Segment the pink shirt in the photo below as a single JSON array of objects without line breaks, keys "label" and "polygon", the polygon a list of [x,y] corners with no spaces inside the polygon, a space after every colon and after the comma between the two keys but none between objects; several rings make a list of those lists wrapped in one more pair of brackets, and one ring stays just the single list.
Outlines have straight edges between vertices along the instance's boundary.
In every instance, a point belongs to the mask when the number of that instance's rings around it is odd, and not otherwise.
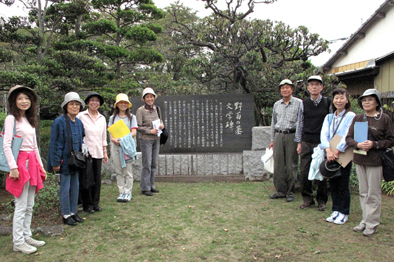
[{"label": "pink shirt", "polygon": [[[38,149],[37,145],[35,128],[31,126],[26,117],[21,117],[20,121],[16,121],[16,134],[21,137],[22,137],[23,141],[20,148],[20,151],[30,152],[35,151],[38,160],[41,166],[43,166]],[[15,117],[12,115],[8,115],[5,120],[4,125],[4,133],[3,148],[5,156],[10,167],[10,169],[14,169],[18,168],[16,161],[14,159],[11,149],[11,143],[13,135]]]},{"label": "pink shirt", "polygon": [[100,159],[104,158],[103,146],[107,146],[107,135],[106,122],[105,118],[102,114],[98,113],[97,119],[92,118],[87,109],[86,111],[81,112],[76,116],[82,121],[85,131],[84,143],[87,145],[90,154],[93,158]]}]

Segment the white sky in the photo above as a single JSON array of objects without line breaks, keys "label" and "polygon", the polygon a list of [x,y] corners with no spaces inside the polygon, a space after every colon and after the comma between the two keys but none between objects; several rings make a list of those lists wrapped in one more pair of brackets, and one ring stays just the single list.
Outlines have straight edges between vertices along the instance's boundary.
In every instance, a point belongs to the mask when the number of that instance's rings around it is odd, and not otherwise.
[{"label": "white sky", "polygon": [[[377,9],[385,0],[278,0],[277,2],[268,5],[264,4],[256,4],[254,13],[250,15],[253,18],[262,19],[269,19],[283,22],[294,28],[304,24],[312,33],[317,33],[323,38],[327,40],[333,40],[349,36],[355,32]],[[204,8],[204,3],[199,0],[180,0],[180,2],[198,12],[198,15],[202,17],[211,14],[210,10]],[[311,59],[314,64],[318,66],[323,65],[345,41],[338,41],[330,46],[331,54],[325,53]],[[0,4],[0,15],[12,16],[13,15],[20,15],[22,11],[22,6],[16,1],[13,8],[8,8],[4,5]],[[157,7],[164,8],[172,3],[176,3],[176,0],[154,0]],[[219,0],[219,3],[223,2],[226,0]],[[245,4],[248,1],[244,0]]]}]

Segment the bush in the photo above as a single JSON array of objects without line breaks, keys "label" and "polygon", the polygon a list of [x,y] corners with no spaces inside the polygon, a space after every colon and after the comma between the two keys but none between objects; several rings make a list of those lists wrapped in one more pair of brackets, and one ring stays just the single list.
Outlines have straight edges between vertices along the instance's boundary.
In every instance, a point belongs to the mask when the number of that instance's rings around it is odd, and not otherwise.
[{"label": "bush", "polygon": [[394,181],[390,181],[390,182],[383,181],[382,184],[382,191],[388,195],[394,195]]},{"label": "bush", "polygon": [[55,211],[52,215],[57,216],[58,215],[57,211],[60,210],[59,196],[58,191],[59,193],[59,186],[57,181],[56,180],[55,174],[51,173],[47,173],[47,178],[45,182],[44,180],[44,188],[39,191],[35,198],[34,213],[35,214],[36,214],[41,210],[46,210],[44,211],[53,210]]},{"label": "bush", "polygon": [[40,154],[44,164],[44,168],[46,168],[46,166],[45,164],[48,157],[49,146],[50,138],[51,128],[53,121],[54,120],[41,120],[40,123]]}]

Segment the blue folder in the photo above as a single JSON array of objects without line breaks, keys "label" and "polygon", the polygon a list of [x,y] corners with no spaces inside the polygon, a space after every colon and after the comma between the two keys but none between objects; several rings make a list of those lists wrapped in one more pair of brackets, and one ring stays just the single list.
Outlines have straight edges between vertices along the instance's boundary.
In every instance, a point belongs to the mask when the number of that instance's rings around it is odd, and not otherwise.
[{"label": "blue folder", "polygon": [[364,142],[368,140],[368,122],[355,122],[354,131],[354,140],[359,143],[360,143]]}]

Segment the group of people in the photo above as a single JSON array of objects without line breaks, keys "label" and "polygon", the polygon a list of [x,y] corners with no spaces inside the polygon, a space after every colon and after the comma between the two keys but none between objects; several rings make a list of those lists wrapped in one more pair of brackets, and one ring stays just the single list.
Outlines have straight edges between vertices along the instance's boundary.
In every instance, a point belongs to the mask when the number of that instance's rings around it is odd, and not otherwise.
[{"label": "group of people", "polygon": [[[77,213],[78,200],[81,200],[84,211],[90,213],[102,211],[100,205],[101,171],[101,165],[108,162],[107,145],[107,128],[121,120],[125,123],[130,132],[127,136],[114,138],[110,134],[111,154],[116,171],[119,193],[118,202],[129,202],[132,198],[133,175],[131,162],[134,156],[129,152],[135,152],[135,144],[134,139],[138,131],[140,133],[141,153],[143,167],[141,175],[141,193],[149,197],[160,191],[155,188],[154,180],[158,162],[160,144],[159,129],[164,129],[163,121],[159,118],[158,107],[154,104],[156,95],[152,88],[144,88],[141,99],[145,104],[137,109],[136,116],[131,113],[132,105],[126,94],[117,94],[114,106],[114,111],[107,125],[105,117],[97,111],[104,104],[104,99],[98,92],[90,92],[83,101],[77,92],[70,92],[65,95],[61,108],[64,114],[55,119],[52,126],[47,165],[47,170],[56,172],[59,177],[59,198],[61,214],[65,225],[74,226],[84,221]],[[46,172],[39,153],[35,129],[37,124],[38,97],[34,90],[28,87],[18,85],[9,90],[7,104],[9,115],[5,118],[3,148],[10,171],[6,179],[6,190],[13,194],[15,199],[15,209],[13,219],[13,250],[27,254],[37,252],[37,247],[44,246],[46,242],[33,239],[30,227],[32,218],[35,195],[43,186],[43,182],[46,178]],[[86,158],[86,168],[78,168],[72,165],[70,157],[80,151]],[[15,134],[23,139],[17,158],[15,159],[12,152],[12,139]],[[160,123],[158,127],[151,124],[158,119]],[[86,105],[87,109],[82,111]]]},{"label": "group of people", "polygon": [[[362,211],[362,220],[353,230],[357,232],[362,231],[366,237],[375,233],[380,222],[382,166],[378,150],[394,146],[394,129],[391,119],[383,113],[380,95],[375,89],[367,89],[357,102],[366,113],[358,115],[352,112],[348,93],[345,89],[339,88],[334,90],[331,99],[322,96],[323,82],[321,76],[311,76],[308,80],[307,86],[310,97],[303,100],[293,97],[294,84],[286,78],[278,85],[282,98],[274,104],[271,129],[272,133],[270,148],[273,148],[274,166],[274,185],[277,191],[269,197],[273,199],[285,198],[289,203],[295,198],[295,183],[297,179],[298,153],[300,157],[300,180],[303,203],[299,208],[306,209],[315,205],[312,183],[308,178],[314,148],[318,146],[324,150],[328,161],[335,161],[348,147],[366,152],[365,154],[354,154],[353,158],[359,182],[360,200]],[[134,138],[139,131],[142,165],[140,188],[143,195],[150,196],[159,192],[154,183],[158,160],[160,145],[159,131],[165,128],[160,115],[160,108],[154,105],[156,95],[152,88],[144,88],[141,98],[145,104],[136,110],[136,116],[131,113],[132,104],[126,94],[117,94],[113,113],[107,124],[104,116],[98,110],[105,100],[98,92],[90,92],[83,101],[77,92],[67,92],[61,105],[64,114],[60,116],[53,122],[46,170],[59,173],[59,202],[64,224],[74,226],[85,221],[76,214],[79,196],[85,212],[92,213],[100,211],[101,165],[108,162],[107,145],[107,128],[122,120],[130,131],[125,137],[113,137],[110,133],[111,155],[116,170],[119,193],[116,202],[129,202],[132,198],[133,177],[132,162],[135,150]],[[9,90],[7,104],[9,115],[5,118],[3,148],[10,171],[6,180],[6,188],[15,198],[15,211],[13,219],[13,250],[28,254],[34,252],[46,242],[33,239],[30,227],[31,223],[35,194],[42,188],[46,175],[37,145],[36,133],[38,96],[31,88],[17,85]],[[329,179],[332,199],[332,214],[325,220],[337,224],[347,223],[350,207],[349,180],[352,166],[352,162],[340,168],[340,176]],[[318,211],[325,211],[327,201],[327,180],[317,181],[317,191],[316,198]],[[354,122],[368,122],[368,140],[361,142],[354,139]],[[85,169],[76,168],[68,163],[71,152],[82,152],[86,157],[87,164]],[[11,149],[13,135],[20,136],[23,140],[16,160]],[[341,139],[335,150],[331,150],[330,142],[334,135],[339,135]],[[159,120],[159,125],[152,125]],[[82,111],[86,104],[88,109]]]},{"label": "group of people", "polygon": [[[300,206],[301,210],[315,206],[313,187],[313,181],[308,179],[314,149],[318,147],[323,150],[325,157],[329,163],[338,160],[340,156],[348,147],[355,150],[360,150],[364,153],[355,153],[352,160],[346,165],[340,167],[338,175],[329,179],[315,180],[317,188],[316,197],[318,211],[325,211],[328,198],[328,183],[330,187],[332,202],[332,213],[325,221],[341,225],[347,222],[350,211],[350,195],[349,184],[352,165],[354,161],[359,182],[360,203],[362,210],[362,221],[352,229],[356,232],[363,232],[363,236],[369,236],[375,233],[380,223],[381,197],[382,165],[378,150],[394,147],[394,131],[393,124],[389,116],[383,113],[380,94],[376,89],[368,89],[358,99],[358,104],[365,113],[357,115],[351,111],[351,104],[347,90],[342,88],[335,89],[332,93],[332,98],[323,97],[321,93],[323,89],[323,81],[320,76],[315,75],[308,78],[307,85],[309,97],[303,100],[296,98],[292,96],[295,86],[289,79],[284,79],[279,85],[279,91],[282,98],[274,104],[271,127],[272,134],[269,149],[273,148],[274,168],[274,184],[276,192],[269,197],[273,199],[285,198],[287,202],[294,201],[295,189],[295,183],[297,179],[298,155],[300,155],[300,174],[299,178],[303,202]],[[368,122],[368,139],[364,141],[355,141],[355,122]],[[341,138],[334,151],[330,146],[330,142],[336,134]]]}]

